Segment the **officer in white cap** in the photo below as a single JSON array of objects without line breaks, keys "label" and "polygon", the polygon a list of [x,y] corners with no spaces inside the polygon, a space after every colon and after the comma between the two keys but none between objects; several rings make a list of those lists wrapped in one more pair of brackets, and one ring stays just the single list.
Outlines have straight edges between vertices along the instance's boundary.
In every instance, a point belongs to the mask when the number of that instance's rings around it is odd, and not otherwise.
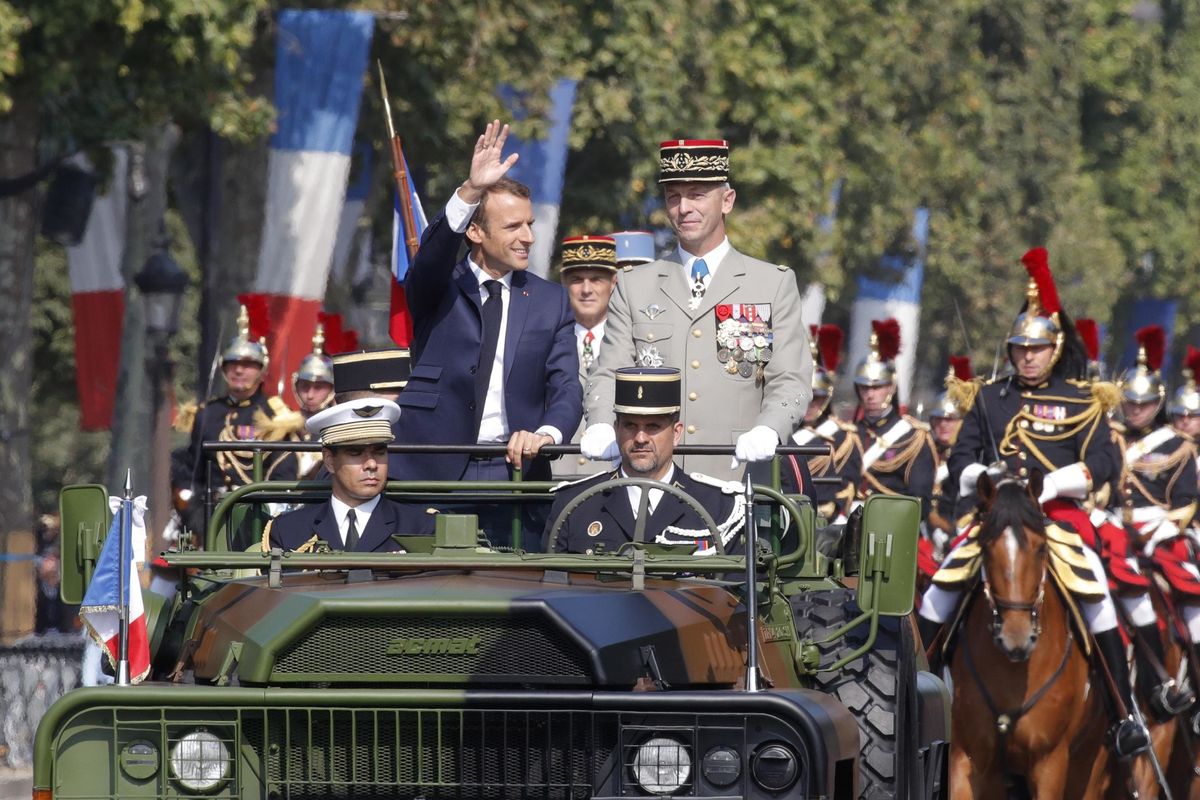
[{"label": "officer in white cap", "polygon": [[392,534],[428,535],[433,533],[434,518],[423,509],[390,500],[383,496],[388,474],[387,444],[394,440],[393,426],[400,416],[399,405],[389,400],[378,398],[362,398],[337,404],[308,418],[306,426],[310,434],[321,441],[323,463],[331,478],[333,491],[328,501],[284,514],[269,523],[263,534],[263,549],[276,547],[303,552],[315,550],[319,541],[333,549],[360,552],[396,551],[400,549]]}]

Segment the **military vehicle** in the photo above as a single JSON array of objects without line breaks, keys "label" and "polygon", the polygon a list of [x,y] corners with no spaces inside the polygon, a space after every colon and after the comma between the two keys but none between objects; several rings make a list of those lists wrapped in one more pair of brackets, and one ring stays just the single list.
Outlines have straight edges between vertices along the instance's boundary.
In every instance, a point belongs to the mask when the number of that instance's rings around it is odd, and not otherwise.
[{"label": "military vehicle", "polygon": [[[755,485],[745,533],[751,558],[720,553],[698,558],[687,549],[644,543],[589,556],[495,549],[480,540],[474,516],[440,515],[434,537],[401,537],[406,553],[226,551],[232,513],[265,501],[324,501],[328,483],[255,483],[232,492],[215,508],[205,548],[164,554],[179,580],[174,598],[147,597],[153,669],[149,680],[138,685],[83,688],[66,694],[43,718],[35,739],[34,798],[90,798],[619,798],[660,796],[722,798],[932,798],[946,796],[950,698],[942,681],[928,671],[911,622],[920,503],[907,497],[871,497],[854,525],[824,525],[806,499]],[[65,600],[78,602],[92,573],[110,518],[103,486],[64,488],[61,500]],[[468,498],[505,484],[390,483],[389,497],[430,500],[451,489]],[[551,484],[511,484],[512,496],[547,498]]]}]

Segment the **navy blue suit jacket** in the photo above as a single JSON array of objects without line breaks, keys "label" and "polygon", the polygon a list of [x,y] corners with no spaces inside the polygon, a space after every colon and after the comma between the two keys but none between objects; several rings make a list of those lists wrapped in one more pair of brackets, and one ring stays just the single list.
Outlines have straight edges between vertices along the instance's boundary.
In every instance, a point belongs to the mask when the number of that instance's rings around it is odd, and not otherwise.
[{"label": "navy blue suit jacket", "polygon": [[[436,518],[421,508],[396,502],[383,497],[360,535],[356,552],[387,552],[399,550],[399,545],[391,538],[392,534],[415,535],[433,535]],[[270,522],[269,545],[291,551],[300,548],[315,536],[324,541],[334,550],[343,550],[344,546],[330,501],[325,501],[282,514]]]},{"label": "navy blue suit jacket", "polygon": [[[406,295],[414,325],[411,377],[398,400],[402,412],[396,427],[397,443],[474,444],[477,440],[474,403],[476,374],[482,338],[482,307],[478,282],[459,252],[466,235],[454,232],[442,213],[427,228],[405,281]],[[503,360],[505,409],[510,430],[535,430],[545,424],[557,428],[565,439],[573,434],[582,418],[582,388],[578,378],[578,361],[574,333],[574,317],[564,288],[523,270],[512,273]],[[465,473],[467,454],[392,454],[388,476],[395,480],[456,480]]]}]

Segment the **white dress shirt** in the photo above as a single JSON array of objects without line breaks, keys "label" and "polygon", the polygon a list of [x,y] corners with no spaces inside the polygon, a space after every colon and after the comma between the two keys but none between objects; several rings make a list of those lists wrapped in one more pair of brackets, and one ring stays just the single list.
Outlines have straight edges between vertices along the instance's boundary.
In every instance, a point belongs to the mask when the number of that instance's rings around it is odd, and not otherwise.
[{"label": "white dress shirt", "polygon": [[[626,491],[636,520],[641,496],[641,487],[635,486],[627,486]],[[661,489],[649,489],[648,510],[652,515],[664,493]],[[669,484],[673,478],[674,470],[673,462],[667,473],[659,482]],[[630,477],[622,467],[621,477],[626,478]]]},{"label": "white dress shirt", "polygon": [[[494,278],[479,267],[468,254],[467,263],[478,283],[481,304],[487,301],[489,295],[483,284],[489,280],[498,280],[501,284],[502,314],[496,349],[483,408],[477,444],[493,444],[507,442],[511,433],[505,408],[504,385],[504,358],[512,279],[511,271],[500,278]],[[463,233],[467,228],[478,204],[469,204],[463,201],[456,190],[445,206],[445,220],[456,233]],[[550,435],[554,444],[562,444],[562,433],[552,426],[545,425],[538,428],[534,433]]]},{"label": "white dress shirt", "polygon": [[356,507],[351,507],[336,497],[331,495],[330,501],[344,548],[348,531],[348,511],[353,510],[356,516],[356,529],[361,541],[370,518],[374,511],[378,507],[382,494],[381,494]]},{"label": "white dress shirt", "polygon": [[688,287],[694,283],[691,275],[693,263],[702,257],[708,269],[708,275],[703,278],[705,289],[709,286],[722,262],[731,249],[731,245],[727,237],[716,247],[704,255],[697,255],[689,253],[680,246],[677,247],[678,256],[683,266],[683,274]]},{"label": "white dress shirt", "polygon": [[583,367],[584,338],[589,331],[592,333],[594,338],[591,344],[593,355],[593,367],[599,357],[599,352],[605,329],[605,320],[601,320],[597,325],[589,329],[585,327],[578,322],[574,323],[574,328],[577,346],[577,352],[580,362],[580,366]]}]

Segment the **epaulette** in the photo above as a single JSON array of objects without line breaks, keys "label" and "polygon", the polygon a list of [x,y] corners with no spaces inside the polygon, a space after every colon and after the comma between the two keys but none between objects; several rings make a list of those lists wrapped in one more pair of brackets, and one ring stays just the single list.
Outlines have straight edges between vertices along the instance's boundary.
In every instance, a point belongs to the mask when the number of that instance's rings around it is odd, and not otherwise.
[{"label": "epaulette", "polygon": [[258,438],[263,441],[280,441],[293,434],[302,435],[305,431],[305,421],[303,415],[299,412],[288,409],[285,413],[278,413],[272,417],[267,416],[262,409],[257,409],[253,416],[253,420]]},{"label": "epaulette", "polygon": [[1092,397],[1100,404],[1105,411],[1111,411],[1120,405],[1122,396],[1119,388],[1114,383],[1103,381],[1097,381],[1090,384],[1090,389]]},{"label": "epaulette", "polygon": [[968,380],[963,380],[951,374],[946,380],[945,385],[948,397],[964,415],[972,409],[983,382],[980,378]]},{"label": "epaulette", "polygon": [[288,405],[278,396],[272,396],[267,398],[267,405],[275,416],[286,414],[292,411]]},{"label": "epaulette", "polygon": [[716,487],[726,494],[740,494],[743,490],[743,486],[740,482],[723,480],[697,472],[690,472],[689,477],[700,483]]},{"label": "epaulette", "polygon": [[550,489],[551,492],[556,492],[564,488],[581,484],[585,482],[593,480],[600,476],[611,477],[612,473],[599,473],[585,476],[571,480],[564,480],[559,483]]},{"label": "epaulette", "polygon": [[184,433],[189,433],[193,426],[197,415],[204,406],[193,401],[185,403],[178,408],[174,422],[173,427],[176,431]]},{"label": "epaulette", "polygon": [[902,417],[911,425],[913,429],[927,432],[931,432],[931,425],[907,414]]}]

